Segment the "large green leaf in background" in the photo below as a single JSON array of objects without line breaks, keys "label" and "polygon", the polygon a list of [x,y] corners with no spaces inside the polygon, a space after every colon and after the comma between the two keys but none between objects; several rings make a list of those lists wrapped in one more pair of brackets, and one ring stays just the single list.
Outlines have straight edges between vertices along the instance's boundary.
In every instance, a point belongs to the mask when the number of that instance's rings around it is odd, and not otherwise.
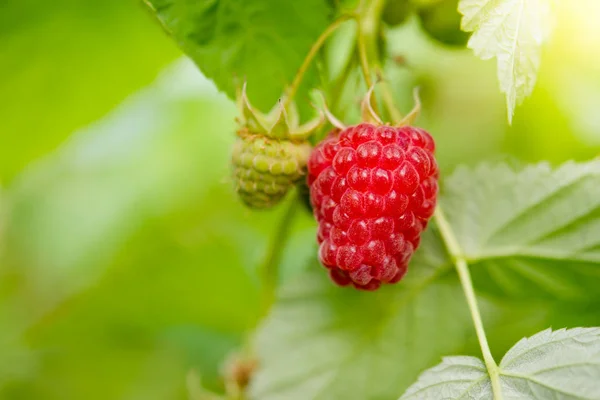
[{"label": "large green leaf in background", "polygon": [[465,255],[471,262],[476,287],[497,294],[505,294],[511,297],[561,299],[580,301],[599,296],[600,264],[600,161],[593,161],[585,164],[567,163],[556,169],[544,164],[529,166],[519,172],[505,165],[483,165],[474,170],[459,168],[446,182],[446,194],[443,202],[447,215]]},{"label": "large green leaf in background", "polygon": [[[326,399],[335,398],[396,399],[425,367],[435,365],[442,356],[461,353],[478,354],[478,347],[473,345],[473,329],[458,282],[434,226],[428,231],[405,280],[395,287],[386,287],[376,293],[364,293],[336,288],[315,264],[313,272],[283,287],[280,301],[260,332],[257,344],[262,366],[253,387],[253,399]],[[500,353],[522,336],[530,335],[549,326],[600,325],[600,317],[597,313],[600,263],[594,250],[600,234],[600,214],[594,212],[600,205],[600,197],[595,192],[600,185],[600,163],[594,161],[581,164],[570,163],[552,171],[545,163],[516,171],[504,165],[459,170],[446,181],[441,203],[445,207],[467,257],[477,262],[471,267],[477,283],[487,289],[483,275],[495,261],[485,259],[496,257],[497,253],[484,249],[501,249],[506,257],[503,268],[513,271],[516,290],[499,291],[479,290],[483,317],[494,354]],[[534,298],[527,290],[553,295]],[[539,258],[530,256],[533,251],[544,252]],[[566,290],[558,286],[563,279]]]},{"label": "large green leaf in background", "polygon": [[[313,43],[327,26],[333,12],[326,0],[283,1],[279,0],[147,0],[167,29],[184,50],[197,64],[205,75],[214,81],[217,87],[233,98],[237,86],[247,80],[249,98],[260,109],[267,110],[273,106],[293,77]],[[306,78],[304,88],[309,89],[315,82],[315,75],[310,73]],[[305,100],[305,90],[298,95]]]},{"label": "large green leaf in background", "polygon": [[0,64],[0,92],[3,96],[0,112],[0,184],[6,184],[30,162],[55,148],[75,129],[99,118],[110,110],[130,93],[150,83],[159,71],[178,54],[177,48],[160,31],[159,26],[136,0],[57,0],[52,2],[33,0],[6,0],[2,2],[0,16],[0,46],[2,53]]}]

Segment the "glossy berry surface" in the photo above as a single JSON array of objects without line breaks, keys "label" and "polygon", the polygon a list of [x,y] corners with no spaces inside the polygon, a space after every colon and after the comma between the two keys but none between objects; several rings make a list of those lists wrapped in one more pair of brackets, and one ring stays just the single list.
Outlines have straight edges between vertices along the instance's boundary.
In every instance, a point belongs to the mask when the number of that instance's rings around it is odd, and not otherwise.
[{"label": "glossy berry surface", "polygon": [[384,283],[395,283],[402,279],[407,270],[409,261],[420,242],[420,236],[434,212],[438,189],[438,168],[434,155],[435,145],[431,136],[422,129],[408,126],[402,127],[378,126],[362,123],[330,136],[319,144],[312,152],[308,162],[308,179],[314,215],[318,222],[319,260],[329,271],[332,280],[340,286],[352,285],[359,289],[376,290]]}]

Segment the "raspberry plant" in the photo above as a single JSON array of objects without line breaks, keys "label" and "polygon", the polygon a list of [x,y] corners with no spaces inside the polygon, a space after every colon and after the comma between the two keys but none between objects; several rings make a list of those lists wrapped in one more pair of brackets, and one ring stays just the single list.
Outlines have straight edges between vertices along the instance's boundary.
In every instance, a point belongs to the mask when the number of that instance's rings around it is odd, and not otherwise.
[{"label": "raspberry plant", "polygon": [[[277,273],[300,199],[288,194],[286,209],[261,271],[265,318],[245,350],[253,368],[239,388],[224,395],[228,398],[274,399],[600,399],[600,328],[579,327],[599,318],[559,318],[599,305],[600,257],[600,163],[596,160],[553,167],[546,163],[516,167],[499,162],[438,171],[433,154],[436,131],[429,134],[410,126],[396,127],[406,122],[395,103],[413,90],[387,78],[399,67],[388,52],[389,27],[418,22],[426,36],[443,44],[461,47],[466,32],[473,32],[467,44],[480,59],[496,58],[501,91],[506,94],[509,123],[516,107],[533,89],[548,28],[550,0],[400,0],[342,1],[308,0],[301,2],[266,0],[236,1],[147,0],[159,19],[205,74],[233,99],[241,77],[247,82],[248,96],[257,109],[266,110],[281,96],[299,105],[298,124],[310,119],[313,88],[324,92],[325,102],[314,106],[329,115],[353,121],[351,129],[330,118],[337,129],[329,135],[313,128],[301,134],[316,146],[308,163],[312,207],[319,224],[310,269],[281,283]],[[253,206],[270,206],[282,199],[303,172],[297,151],[280,151],[289,132],[278,138],[270,133],[272,125],[263,126],[259,136],[243,134],[232,158],[244,201]],[[377,95],[367,114],[358,115],[355,98],[374,89]],[[409,178],[399,165],[385,165],[387,154],[403,154],[415,176]],[[284,182],[278,181],[270,167],[290,164],[291,177]],[[335,283],[378,291],[345,290],[331,283],[316,259],[328,267]],[[395,201],[363,201],[379,195],[389,195],[394,188]],[[400,222],[409,210],[415,222],[404,227]],[[338,188],[344,179],[349,188]],[[441,189],[437,197],[438,173]]]}]

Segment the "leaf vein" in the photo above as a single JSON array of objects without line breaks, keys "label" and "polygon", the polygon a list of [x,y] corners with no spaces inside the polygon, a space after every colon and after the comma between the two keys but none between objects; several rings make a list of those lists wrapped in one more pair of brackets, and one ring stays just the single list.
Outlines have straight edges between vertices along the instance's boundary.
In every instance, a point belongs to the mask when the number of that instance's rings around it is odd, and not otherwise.
[{"label": "leaf vein", "polygon": [[571,393],[538,380],[530,376],[513,373],[502,370],[500,372],[502,376],[520,379],[530,382],[546,388],[555,392],[570,396],[576,399],[581,400],[597,400],[597,398],[588,397],[584,397],[577,394]]}]

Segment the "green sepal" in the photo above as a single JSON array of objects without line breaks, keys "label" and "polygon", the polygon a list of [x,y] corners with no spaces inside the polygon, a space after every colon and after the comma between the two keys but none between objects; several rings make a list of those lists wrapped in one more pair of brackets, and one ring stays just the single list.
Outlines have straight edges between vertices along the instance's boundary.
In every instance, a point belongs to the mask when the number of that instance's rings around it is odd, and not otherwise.
[{"label": "green sepal", "polygon": [[289,138],[295,140],[302,140],[307,138],[314,132],[322,126],[325,121],[325,117],[323,113],[319,110],[319,116],[309,121],[304,124],[299,126],[293,130],[289,134]]},{"label": "green sepal", "polygon": [[253,108],[247,96],[246,89],[245,82],[238,96],[238,105],[240,109],[242,128],[246,128],[250,132],[258,134],[262,134],[268,137],[276,139],[282,139],[305,140],[325,122],[325,115],[319,110],[319,115],[302,125],[299,125],[299,116],[297,107],[293,101],[289,102],[280,99],[270,112],[266,115]]},{"label": "green sepal", "polygon": [[268,130],[267,128],[268,124],[266,116],[258,111],[254,110],[247,97],[246,92],[246,83],[244,83],[241,92],[238,96],[238,105],[241,115],[241,124],[251,132],[258,133],[267,134]]},{"label": "green sepal", "polygon": [[273,124],[268,132],[268,136],[272,138],[283,139],[289,138],[289,134],[292,128],[289,123],[287,113],[282,101],[280,99],[274,109],[276,110],[275,114],[275,118]]}]

